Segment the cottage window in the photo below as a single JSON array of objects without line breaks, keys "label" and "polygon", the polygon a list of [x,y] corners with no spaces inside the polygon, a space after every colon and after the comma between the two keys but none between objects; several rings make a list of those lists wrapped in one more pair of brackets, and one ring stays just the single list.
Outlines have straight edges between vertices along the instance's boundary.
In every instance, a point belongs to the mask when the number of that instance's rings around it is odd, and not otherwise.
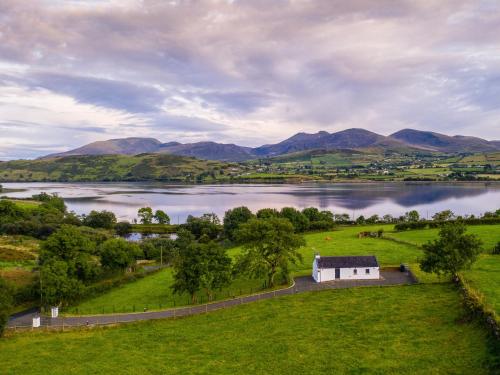
[{"label": "cottage window", "polygon": [[357,275],[357,269],[354,269],[353,272],[354,275]]},{"label": "cottage window", "polygon": [[366,274],[369,274],[370,273],[370,269],[368,267],[365,271]]}]

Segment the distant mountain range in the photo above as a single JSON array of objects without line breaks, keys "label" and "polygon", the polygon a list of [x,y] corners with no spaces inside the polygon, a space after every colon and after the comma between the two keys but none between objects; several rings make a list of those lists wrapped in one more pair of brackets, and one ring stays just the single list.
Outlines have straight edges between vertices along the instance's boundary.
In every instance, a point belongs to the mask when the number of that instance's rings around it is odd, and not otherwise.
[{"label": "distant mountain range", "polygon": [[374,148],[392,151],[430,151],[448,153],[469,152],[476,153],[500,151],[500,141],[490,141],[475,137],[465,136],[449,136],[439,133],[409,129],[401,130],[389,136],[384,136],[364,129],[354,128],[332,133],[322,131],[313,134],[305,133],[299,133],[279,143],[252,148],[235,145],[212,142],[201,142],[184,144],[177,142],[163,143],[153,138],[125,138],[94,142],[70,151],[48,155],[42,158],[51,158],[76,155],[98,155],[113,154],[136,155],[146,153],[160,153],[195,157],[199,159],[227,161],[242,161],[259,158],[279,156],[290,153],[318,149],[326,150],[345,149],[363,149]]}]

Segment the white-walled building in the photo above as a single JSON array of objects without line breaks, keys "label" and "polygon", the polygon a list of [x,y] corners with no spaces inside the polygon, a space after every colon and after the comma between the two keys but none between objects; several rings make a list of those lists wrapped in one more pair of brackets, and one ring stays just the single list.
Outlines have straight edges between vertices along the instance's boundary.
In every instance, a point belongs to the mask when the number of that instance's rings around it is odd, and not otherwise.
[{"label": "white-walled building", "polygon": [[370,279],[379,279],[380,275],[380,271],[378,262],[375,256],[329,256],[323,257],[317,254],[313,262],[312,276],[316,282],[339,280]]}]

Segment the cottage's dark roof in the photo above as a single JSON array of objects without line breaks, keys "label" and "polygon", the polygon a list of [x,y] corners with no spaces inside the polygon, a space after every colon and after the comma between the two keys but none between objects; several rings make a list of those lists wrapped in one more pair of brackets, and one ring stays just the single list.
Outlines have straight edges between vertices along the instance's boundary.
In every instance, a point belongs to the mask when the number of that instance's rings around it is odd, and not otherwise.
[{"label": "cottage's dark roof", "polygon": [[345,268],[368,267],[380,267],[375,256],[324,256],[326,257],[321,256],[318,260],[318,268]]}]

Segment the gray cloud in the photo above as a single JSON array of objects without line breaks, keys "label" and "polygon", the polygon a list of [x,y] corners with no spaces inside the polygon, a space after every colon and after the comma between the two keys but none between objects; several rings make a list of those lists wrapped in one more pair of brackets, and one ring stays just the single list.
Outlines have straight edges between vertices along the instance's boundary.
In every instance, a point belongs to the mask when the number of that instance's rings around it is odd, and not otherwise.
[{"label": "gray cloud", "polygon": [[[349,127],[362,127],[387,134],[405,127],[482,136],[489,139],[500,138],[500,128],[495,125],[500,113],[498,99],[500,78],[500,3],[489,0],[381,1],[364,0],[270,1],[258,0],[219,1],[211,0],[167,2],[158,0],[112,2],[82,1],[75,2],[2,0],[0,4],[0,62],[2,70],[0,88],[10,86],[50,92],[71,97],[78,103],[89,104],[101,110],[117,110],[128,117],[121,128],[130,132],[136,121],[140,134],[166,135],[195,140],[247,141],[253,145],[282,139],[297,131],[338,130]],[[109,126],[112,121],[98,120],[102,123],[84,122],[94,140],[104,133],[118,137],[117,125]],[[11,115],[0,112],[0,121],[12,123]],[[67,125],[69,129],[82,121],[75,113],[74,123]],[[28,112],[33,110],[31,102],[23,104]],[[32,126],[45,126],[46,120]]]},{"label": "gray cloud", "polygon": [[48,73],[38,73],[29,76],[33,88],[42,88],[47,89],[56,93],[67,95],[73,97],[79,102],[105,107],[123,110],[134,113],[151,112],[157,111],[163,100],[163,96],[159,90],[151,87],[126,82],[97,78],[76,76]]}]

